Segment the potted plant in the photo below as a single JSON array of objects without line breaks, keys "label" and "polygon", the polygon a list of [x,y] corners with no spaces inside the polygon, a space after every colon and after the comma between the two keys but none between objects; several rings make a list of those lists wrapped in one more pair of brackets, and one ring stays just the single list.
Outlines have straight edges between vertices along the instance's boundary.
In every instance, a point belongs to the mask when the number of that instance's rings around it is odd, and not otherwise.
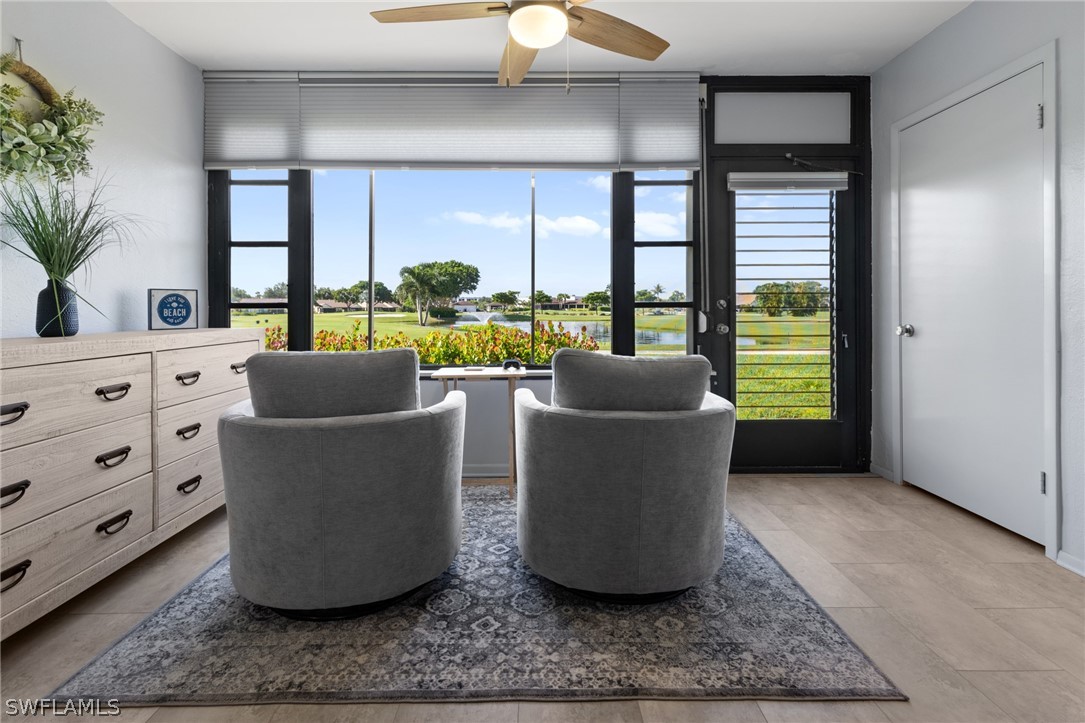
[{"label": "potted plant", "polygon": [[[131,217],[108,212],[101,201],[102,185],[96,184],[82,200],[73,188],[61,186],[59,182],[48,183],[39,188],[24,181],[0,187],[0,221],[8,232],[13,233],[21,244],[3,238],[0,242],[40,264],[47,275],[47,285],[38,295],[35,331],[42,337],[73,336],[79,329],[76,297],[81,298],[70,280],[74,273],[89,262],[106,247],[130,238]],[[88,301],[88,305],[102,313]]]}]

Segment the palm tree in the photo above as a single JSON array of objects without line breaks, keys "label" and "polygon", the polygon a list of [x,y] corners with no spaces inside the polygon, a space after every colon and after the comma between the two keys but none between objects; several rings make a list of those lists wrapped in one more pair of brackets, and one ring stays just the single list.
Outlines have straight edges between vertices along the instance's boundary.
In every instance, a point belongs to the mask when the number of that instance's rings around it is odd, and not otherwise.
[{"label": "palm tree", "polygon": [[659,301],[665,291],[665,288],[661,284],[657,284],[650,289],[654,297],[655,298],[652,300]]},{"label": "palm tree", "polygon": [[429,309],[435,295],[436,280],[430,270],[423,265],[418,265],[411,267],[403,267],[400,271],[401,282],[394,292],[401,302],[413,303],[417,313],[420,326],[426,326],[428,321]]}]

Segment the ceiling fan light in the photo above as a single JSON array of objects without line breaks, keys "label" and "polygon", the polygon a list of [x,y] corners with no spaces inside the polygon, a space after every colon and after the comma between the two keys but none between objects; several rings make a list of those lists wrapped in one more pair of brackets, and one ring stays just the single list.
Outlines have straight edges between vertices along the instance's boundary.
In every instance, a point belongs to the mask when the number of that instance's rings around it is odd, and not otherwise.
[{"label": "ceiling fan light", "polygon": [[563,9],[551,4],[533,4],[520,7],[511,14],[508,25],[509,31],[515,41],[528,48],[540,49],[554,46],[564,38],[568,30],[568,18]]}]

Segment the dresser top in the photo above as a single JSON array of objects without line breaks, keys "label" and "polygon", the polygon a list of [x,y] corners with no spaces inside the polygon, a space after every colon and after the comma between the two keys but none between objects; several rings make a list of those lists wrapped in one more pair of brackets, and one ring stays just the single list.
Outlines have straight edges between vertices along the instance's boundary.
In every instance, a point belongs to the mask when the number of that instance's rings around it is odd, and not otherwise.
[{"label": "dresser top", "polygon": [[10,368],[83,359],[125,355],[175,349],[215,345],[263,339],[264,331],[260,328],[230,329],[207,329],[117,332],[78,335],[71,337],[43,338],[36,337],[0,339],[0,368]]}]

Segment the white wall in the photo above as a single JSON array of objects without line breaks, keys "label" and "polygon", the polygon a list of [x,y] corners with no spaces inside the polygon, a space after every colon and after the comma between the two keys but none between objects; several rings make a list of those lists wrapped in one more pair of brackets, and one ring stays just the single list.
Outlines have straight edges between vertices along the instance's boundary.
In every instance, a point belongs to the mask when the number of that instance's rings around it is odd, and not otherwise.
[{"label": "white wall", "polygon": [[[206,326],[206,176],[202,168],[203,88],[200,71],[130,21],[106,2],[36,2],[5,0],[0,4],[0,46],[5,51],[14,50],[14,37],[22,38],[24,61],[41,72],[62,93],[74,87],[77,96],[88,98],[104,113],[103,127],[94,133],[93,173],[111,184],[104,196],[110,210],[139,216],[140,223],[128,248],[106,250],[93,264],[89,278],[78,272],[73,279],[79,292],[104,313],[105,318],[80,302],[80,333],[147,329],[147,289],[159,287],[199,289],[201,326]],[[47,281],[39,266],[5,247],[2,252],[0,337],[34,336],[36,297]],[[77,188],[86,188],[91,180],[79,179]]]},{"label": "white wall", "polygon": [[[1085,53],[1085,4],[1078,2],[975,2],[876,72],[872,78],[874,269],[874,379],[872,461],[875,466],[891,471],[897,442],[891,435],[892,384],[890,360],[898,345],[893,331],[898,321],[890,297],[890,125],[1057,38],[1060,217],[1061,430],[1062,526],[1060,561],[1085,573],[1085,552],[1085,229],[1083,171],[1085,164]],[[1008,290],[1004,303],[1011,303],[1014,290]],[[991,306],[995,315],[1000,299]]]}]

